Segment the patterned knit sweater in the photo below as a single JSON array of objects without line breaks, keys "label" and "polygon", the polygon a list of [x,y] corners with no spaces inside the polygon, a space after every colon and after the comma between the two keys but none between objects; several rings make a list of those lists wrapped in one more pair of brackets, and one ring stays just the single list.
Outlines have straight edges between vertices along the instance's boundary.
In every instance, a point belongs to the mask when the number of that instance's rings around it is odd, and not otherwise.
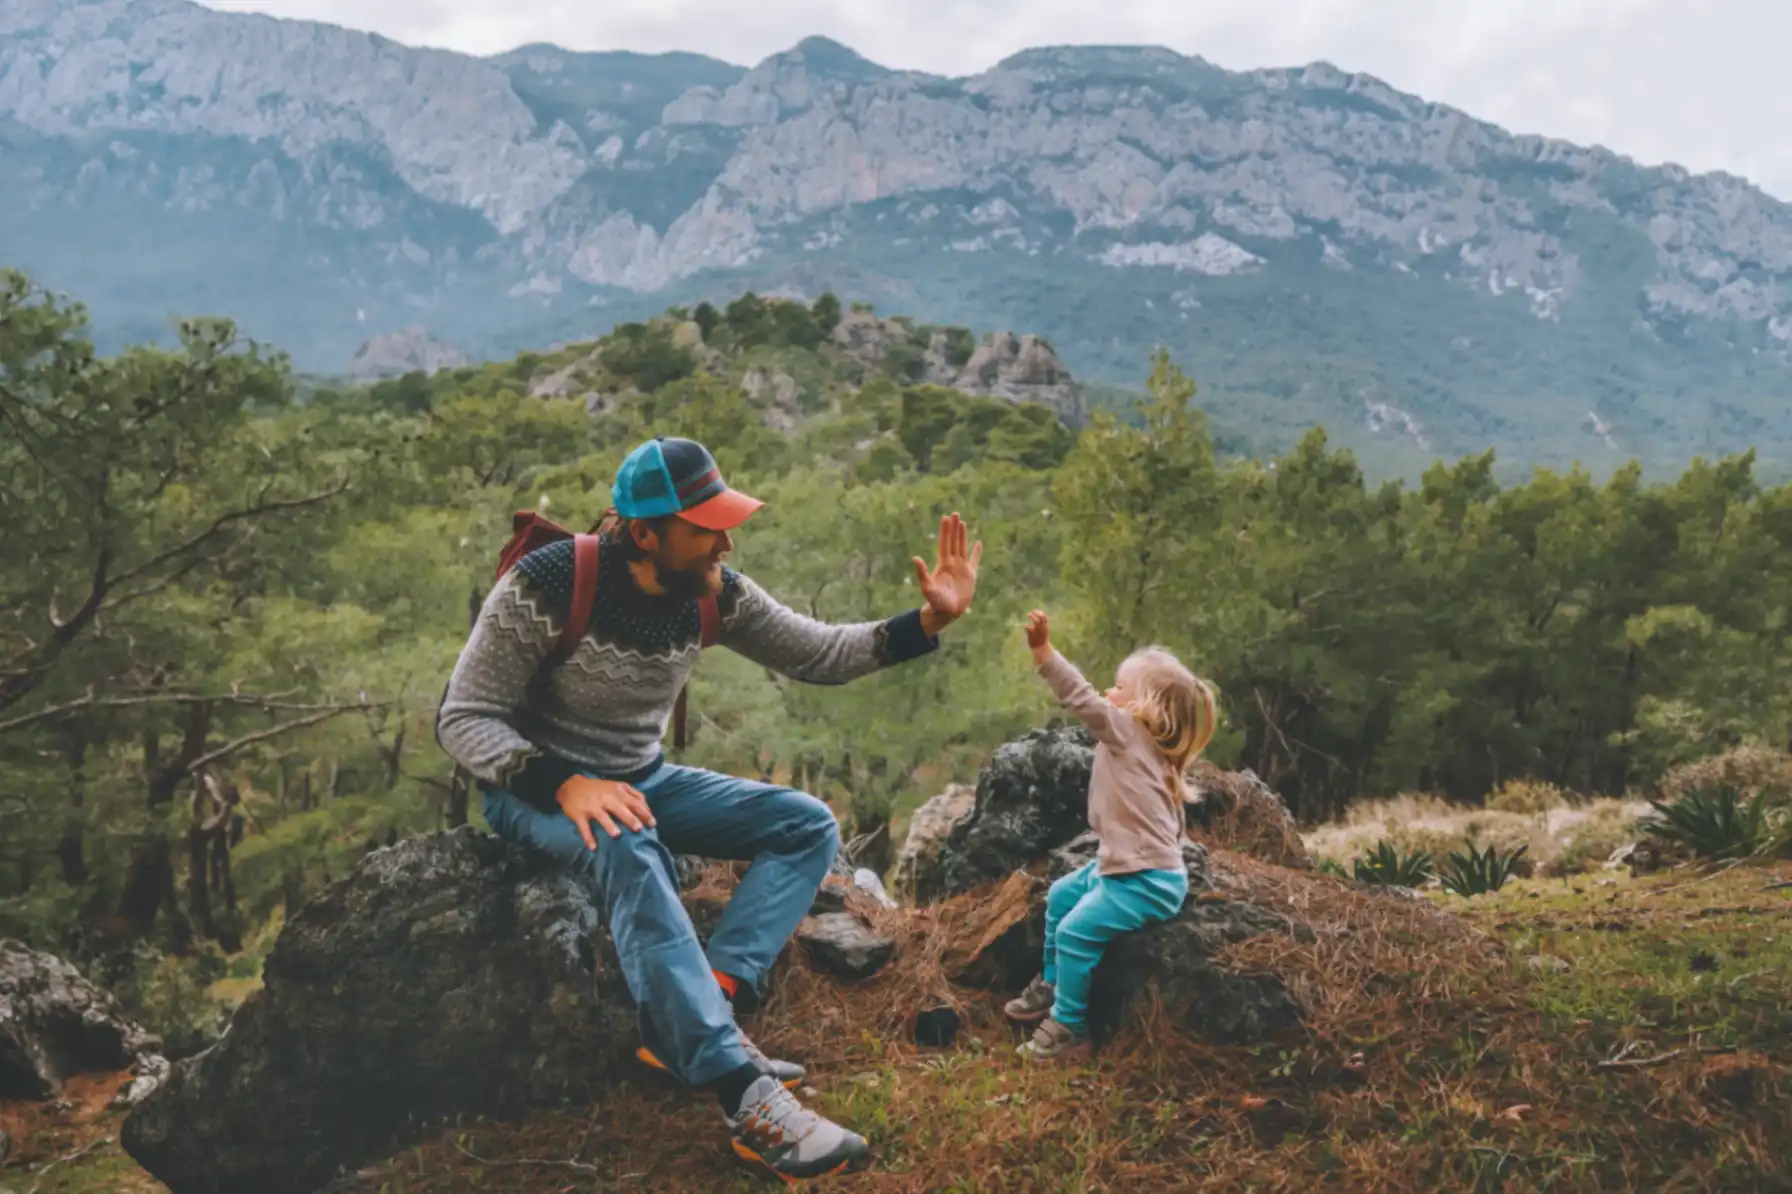
[{"label": "patterned knit sweater", "polygon": [[[674,705],[700,654],[701,620],[697,600],[644,594],[634,582],[622,552],[607,547],[601,552],[598,589],[586,634],[565,664],[537,675],[567,616],[574,582],[572,542],[562,540],[526,554],[491,590],[449,680],[435,728],[442,748],[479,780],[546,807],[564,780],[582,771],[639,783],[664,760],[660,745]],[[814,621],[783,606],[746,576],[724,567],[717,643],[794,680],[836,685],[936,651],[939,641],[925,634],[918,609],[881,622],[833,626]]]}]

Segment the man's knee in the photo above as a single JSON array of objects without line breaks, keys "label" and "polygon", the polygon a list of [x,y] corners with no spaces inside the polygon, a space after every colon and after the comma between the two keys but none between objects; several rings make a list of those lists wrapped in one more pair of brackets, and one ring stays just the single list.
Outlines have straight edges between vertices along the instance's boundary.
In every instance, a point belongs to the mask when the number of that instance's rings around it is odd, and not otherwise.
[{"label": "man's knee", "polygon": [[786,836],[786,848],[793,853],[825,853],[830,861],[840,846],[840,834],[838,822],[830,808],[818,798],[793,789],[783,793],[781,814]]},{"label": "man's knee", "polygon": [[592,872],[606,879],[628,883],[637,882],[675,865],[654,829],[648,827],[638,831],[624,829],[619,836],[612,838],[599,827],[592,827],[598,844],[596,850],[585,849],[583,862]]}]

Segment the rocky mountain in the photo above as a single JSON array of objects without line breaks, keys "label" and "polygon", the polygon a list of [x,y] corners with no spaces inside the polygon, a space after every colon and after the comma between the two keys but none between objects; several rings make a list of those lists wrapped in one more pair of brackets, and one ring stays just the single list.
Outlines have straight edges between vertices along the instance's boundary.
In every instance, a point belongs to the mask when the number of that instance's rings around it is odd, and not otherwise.
[{"label": "rocky mountain", "polygon": [[699,56],[580,53],[536,45],[484,60],[328,26],[217,12],[180,0],[7,0],[0,18],[0,258],[89,303],[104,342],[165,337],[170,314],[226,313],[309,369],[341,371],[362,343],[414,326],[481,355],[579,338],[676,303],[779,288],[812,297],[825,289],[968,326],[1025,328],[1048,337],[1080,377],[1136,383],[1160,343],[1202,383],[1202,400],[1276,447],[1317,420],[1389,469],[1492,445],[1512,460],[1609,467],[1635,454],[1656,467],[1757,444],[1771,461],[1792,460],[1792,208],[1734,177],[1646,167],[1604,150],[1516,135],[1329,64],[1237,73],[1157,48],[1037,48],[961,80],[886,69],[835,43],[813,38],[747,69]]}]

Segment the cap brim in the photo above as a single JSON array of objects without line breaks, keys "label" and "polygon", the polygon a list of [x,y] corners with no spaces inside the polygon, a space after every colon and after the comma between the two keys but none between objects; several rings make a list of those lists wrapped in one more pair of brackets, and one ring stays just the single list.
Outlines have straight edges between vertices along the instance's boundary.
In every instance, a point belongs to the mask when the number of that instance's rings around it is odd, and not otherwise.
[{"label": "cap brim", "polygon": [[694,507],[679,512],[679,517],[701,528],[714,531],[732,530],[743,523],[764,504],[760,501],[736,490],[726,488],[723,492]]}]

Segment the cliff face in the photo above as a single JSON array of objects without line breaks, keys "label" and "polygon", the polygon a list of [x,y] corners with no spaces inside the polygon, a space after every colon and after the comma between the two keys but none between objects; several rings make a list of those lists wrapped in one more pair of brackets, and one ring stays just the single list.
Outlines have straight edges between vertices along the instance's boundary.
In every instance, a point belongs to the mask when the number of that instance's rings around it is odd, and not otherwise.
[{"label": "cliff face", "polygon": [[[160,301],[235,314],[309,364],[338,367],[361,341],[421,321],[452,341],[504,344],[665,305],[667,298],[772,281],[928,298],[928,315],[981,326],[1027,326],[1050,336],[1078,372],[1140,371],[1153,344],[1232,335],[1213,314],[1265,302],[1312,308],[1283,329],[1308,351],[1392,359],[1404,313],[1449,309],[1454,328],[1422,329],[1434,359],[1375,378],[1338,398],[1362,421],[1365,402],[1390,402],[1445,431],[1409,390],[1453,352],[1480,362],[1553,356],[1576,377],[1571,427],[1596,407],[1619,436],[1666,432],[1630,408],[1766,362],[1750,394],[1784,396],[1792,338],[1792,209],[1736,178],[1645,168],[1605,151],[1516,135],[1330,65],[1236,73],[1160,49],[1055,48],[1025,51],[974,77],[954,80],[887,70],[835,43],[812,38],[747,70],[693,55],[580,54],[537,45],[486,61],[316,24],[217,13],[180,0],[12,0],[0,14],[0,185],[15,199],[0,216],[0,252],[90,300],[102,318],[133,332],[161,316],[135,289],[153,273]],[[1496,430],[1479,414],[1436,445],[1446,451]],[[1648,357],[1636,378],[1611,378],[1611,358],[1633,348]],[[103,264],[75,260],[97,237],[118,247]],[[1504,392],[1535,390],[1535,381],[1507,375]]]}]

